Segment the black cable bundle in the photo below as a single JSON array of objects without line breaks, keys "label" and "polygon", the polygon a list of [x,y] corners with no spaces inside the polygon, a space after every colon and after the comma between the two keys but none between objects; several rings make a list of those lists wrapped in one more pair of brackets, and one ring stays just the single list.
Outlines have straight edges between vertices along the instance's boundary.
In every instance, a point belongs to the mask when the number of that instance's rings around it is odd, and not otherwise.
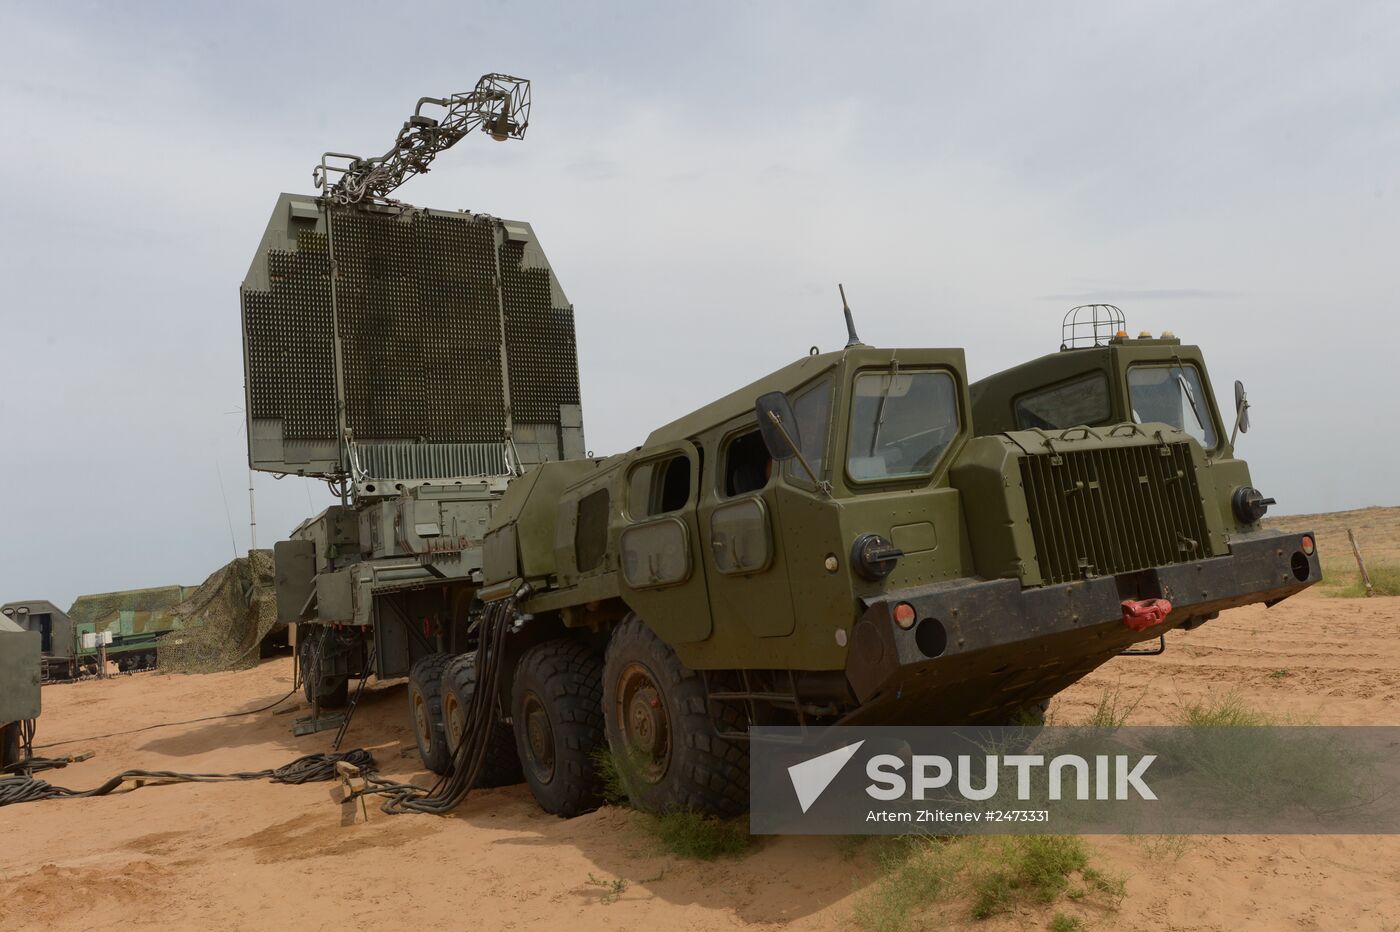
[{"label": "black cable bundle", "polygon": [[91,797],[107,795],[130,779],[153,779],[165,782],[225,782],[267,779],[277,783],[296,784],[331,780],[336,777],[336,763],[343,760],[357,767],[363,772],[371,771],[376,765],[372,755],[364,749],[356,749],[340,754],[313,754],[304,756],[278,768],[258,771],[220,774],[198,774],[169,771],[130,770],[118,774],[94,789],[79,791],[53,785],[28,775],[0,777],[0,806],[46,799]]},{"label": "black cable bundle", "polygon": [[94,789],[82,792],[51,785],[30,775],[0,776],[0,806],[45,799],[99,796],[108,794],[129,779],[149,778],[169,782],[223,782],[265,779],[280,783],[297,784],[335,779],[337,762],[345,761],[357,767],[368,785],[362,794],[386,795],[383,811],[393,814],[408,812],[444,814],[458,806],[476,785],[496,718],[496,699],[506,655],[506,639],[516,618],[515,606],[529,588],[524,587],[514,596],[487,604],[477,627],[478,641],[475,658],[476,686],[465,714],[465,721],[448,774],[427,791],[419,786],[382,779],[373,774],[376,763],[367,750],[307,755],[276,769],[224,774],[194,774],[165,771],[128,770]]},{"label": "black cable bundle", "polygon": [[366,778],[370,786],[364,793],[389,796],[381,809],[390,814],[409,812],[445,814],[461,803],[474,787],[486,754],[490,734],[496,718],[496,698],[506,654],[505,641],[515,617],[516,596],[487,604],[478,627],[479,636],[475,659],[476,678],[475,689],[464,715],[465,720],[449,772],[428,791],[419,786],[380,779],[371,775]]}]

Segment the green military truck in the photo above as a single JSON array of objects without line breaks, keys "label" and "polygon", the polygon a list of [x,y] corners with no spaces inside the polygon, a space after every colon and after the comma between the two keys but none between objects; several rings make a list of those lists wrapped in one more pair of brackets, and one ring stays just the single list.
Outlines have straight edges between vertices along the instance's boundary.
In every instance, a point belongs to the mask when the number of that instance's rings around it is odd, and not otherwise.
[{"label": "green military truck", "polygon": [[1199,350],[1169,338],[1128,340],[1116,308],[1071,312],[1059,352],[970,385],[961,349],[875,349],[852,340],[843,351],[808,356],[653,432],[637,450],[602,459],[585,454],[573,313],[530,225],[472,212],[417,209],[385,195],[475,125],[497,138],[519,137],[528,123],[528,81],[487,74],[469,94],[422,100],[385,157],[323,156],[317,195],[281,195],[241,290],[249,461],[253,469],[324,479],[340,500],[274,548],[279,620],[295,625],[306,696],[320,706],[345,703],[352,678],[405,676],[419,751],[427,768],[478,785],[526,780],[545,810],[567,816],[599,804],[598,751],[608,750],[637,803],[734,814],[747,806],[747,726],[772,723],[1002,723],[1033,715],[1051,696],[1134,644],[1204,622],[1226,607],[1285,599],[1321,578],[1311,535],[1264,531],[1259,523],[1267,503],[1232,450]]},{"label": "green military truck", "polygon": [[40,673],[41,633],[21,626],[9,616],[0,614],[0,772],[21,760],[26,726],[39,716],[41,702]]},{"label": "green military truck", "polygon": [[733,814],[747,805],[745,728],[752,724],[998,724],[1022,721],[1064,688],[1136,643],[1206,622],[1228,607],[1280,601],[1320,580],[1312,535],[1263,530],[1265,504],[1227,438],[1199,349],[1168,338],[1130,340],[1119,330],[969,385],[961,349],[847,349],[809,356],[651,433],[641,447],[619,456],[543,464],[509,485],[484,539],[484,601],[513,598],[516,623],[500,683],[501,744],[512,730],[525,777],[544,809],[568,815],[598,803],[594,752],[608,748],[636,802]]},{"label": "green military truck", "polygon": [[[172,610],[194,589],[175,585],[78,596],[66,613],[47,600],[24,600],[9,602],[0,607],[0,614],[41,636],[40,673],[44,682],[97,675],[103,655],[123,673],[156,668],[163,640],[188,626],[202,624],[202,619],[184,619]],[[110,637],[105,646],[99,648],[95,634]]]}]

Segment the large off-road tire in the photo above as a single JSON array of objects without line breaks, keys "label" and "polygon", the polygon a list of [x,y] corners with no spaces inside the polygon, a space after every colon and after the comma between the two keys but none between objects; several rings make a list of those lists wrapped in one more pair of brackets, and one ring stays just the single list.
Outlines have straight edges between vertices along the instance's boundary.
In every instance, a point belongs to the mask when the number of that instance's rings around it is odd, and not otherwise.
[{"label": "large off-road tire", "polygon": [[[475,651],[455,656],[445,671],[442,686],[442,705],[445,737],[449,755],[454,757],[464,726],[466,713],[476,688]],[[475,787],[493,787],[519,784],[523,778],[512,726],[502,720],[493,721]]]},{"label": "large off-road tire", "polygon": [[16,722],[0,726],[0,767],[4,767],[19,761],[20,757],[20,723]]},{"label": "large off-road tire", "polygon": [[564,637],[536,645],[521,655],[514,679],[511,704],[515,741],[524,777],[539,805],[547,812],[568,818],[595,809],[602,803],[602,780],[593,757],[604,741],[601,702],[601,661],[588,644]]},{"label": "large off-road tire", "polygon": [[425,768],[436,774],[446,774],[450,768],[451,757],[447,744],[442,712],[442,690],[443,676],[452,660],[452,656],[445,653],[434,653],[422,657],[413,664],[410,670],[408,688],[410,711],[420,758]]},{"label": "large off-road tire", "polygon": [[320,709],[342,709],[348,702],[348,677],[338,677],[329,688],[320,675],[316,655],[324,640],[324,629],[315,629],[303,639],[298,638],[298,654],[303,692],[307,702],[314,705],[319,700]]},{"label": "large off-road tire", "polygon": [[634,806],[655,812],[686,810],[726,817],[741,814],[749,807],[749,756],[746,742],[721,737],[716,730],[741,731],[748,725],[734,704],[717,703],[712,717],[702,676],[686,668],[671,649],[634,615],[624,620],[611,634],[604,666],[603,706],[607,739],[620,780]]}]

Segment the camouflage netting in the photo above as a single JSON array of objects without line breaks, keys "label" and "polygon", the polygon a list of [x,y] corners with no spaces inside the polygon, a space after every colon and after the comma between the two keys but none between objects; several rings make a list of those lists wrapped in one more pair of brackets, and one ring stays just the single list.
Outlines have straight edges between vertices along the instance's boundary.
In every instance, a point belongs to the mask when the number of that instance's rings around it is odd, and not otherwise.
[{"label": "camouflage netting", "polygon": [[163,638],[160,644],[158,666],[164,672],[205,673],[248,668],[258,663],[262,639],[275,627],[277,615],[271,550],[255,550],[247,557],[236,559],[218,570],[172,610],[182,623],[181,629]]}]

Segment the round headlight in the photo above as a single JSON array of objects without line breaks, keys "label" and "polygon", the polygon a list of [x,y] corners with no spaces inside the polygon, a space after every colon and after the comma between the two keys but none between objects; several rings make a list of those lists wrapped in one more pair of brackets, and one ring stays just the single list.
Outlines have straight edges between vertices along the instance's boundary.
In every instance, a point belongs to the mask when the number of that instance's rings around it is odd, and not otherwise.
[{"label": "round headlight", "polygon": [[893,571],[899,558],[905,555],[892,542],[880,535],[867,533],[859,536],[854,542],[851,555],[851,565],[861,577],[871,581],[877,581],[885,578]]},{"label": "round headlight", "polygon": [[1265,498],[1258,489],[1248,486],[1236,488],[1232,498],[1232,505],[1236,516],[1243,524],[1253,524],[1258,522],[1267,512],[1269,506],[1276,503],[1275,498]]}]

